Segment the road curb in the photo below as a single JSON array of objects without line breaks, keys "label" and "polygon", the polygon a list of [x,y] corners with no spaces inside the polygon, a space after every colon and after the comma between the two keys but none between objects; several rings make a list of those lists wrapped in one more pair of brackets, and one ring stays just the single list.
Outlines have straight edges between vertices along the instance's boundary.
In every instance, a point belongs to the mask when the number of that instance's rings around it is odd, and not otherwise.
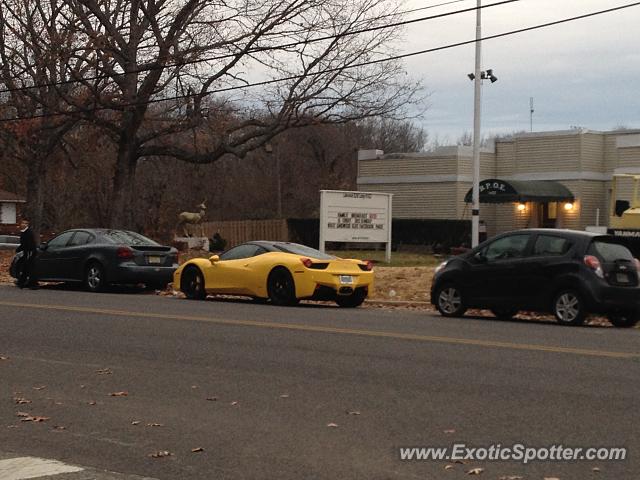
[{"label": "road curb", "polygon": [[429,302],[419,301],[412,301],[390,300],[386,300],[368,299],[364,302],[367,304],[374,304],[393,306],[417,306],[430,307],[433,305]]}]

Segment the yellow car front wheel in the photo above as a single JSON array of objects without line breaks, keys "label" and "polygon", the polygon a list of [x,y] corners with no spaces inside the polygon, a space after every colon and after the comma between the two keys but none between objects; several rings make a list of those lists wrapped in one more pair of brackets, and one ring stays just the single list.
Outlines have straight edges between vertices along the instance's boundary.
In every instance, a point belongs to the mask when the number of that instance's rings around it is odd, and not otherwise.
[{"label": "yellow car front wheel", "polygon": [[202,300],[206,298],[206,294],[204,278],[200,270],[194,266],[189,266],[184,269],[182,275],[180,289],[188,299],[198,300]]}]

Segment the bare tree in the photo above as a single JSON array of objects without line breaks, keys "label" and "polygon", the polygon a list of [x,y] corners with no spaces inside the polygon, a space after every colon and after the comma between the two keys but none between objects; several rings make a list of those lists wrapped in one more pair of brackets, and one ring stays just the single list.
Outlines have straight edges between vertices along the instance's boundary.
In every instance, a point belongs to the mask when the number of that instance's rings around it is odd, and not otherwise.
[{"label": "bare tree", "polygon": [[[111,226],[131,225],[130,206],[139,159],[167,156],[197,164],[212,163],[226,156],[242,157],[261,146],[285,129],[327,122],[342,122],[377,116],[405,117],[404,106],[421,101],[419,84],[408,80],[400,63],[391,61],[372,63],[392,53],[391,42],[397,38],[398,28],[383,28],[395,19],[396,0],[281,0],[270,2],[259,0],[137,0],[126,1],[61,0],[65,2],[80,25],[73,24],[77,39],[91,47],[90,64],[96,73],[92,76],[80,71],[76,78],[90,94],[95,108],[89,109],[76,98],[67,98],[80,117],[106,129],[117,144]],[[262,88],[245,88],[252,83],[262,83]]]},{"label": "bare tree", "polygon": [[75,34],[73,30],[74,21],[68,14],[63,2],[56,0],[45,2],[34,0],[1,0],[0,5],[0,85],[4,86],[2,102],[2,116],[6,119],[18,118],[18,121],[4,121],[0,127],[0,134],[8,154],[20,160],[26,167],[27,213],[37,233],[42,222],[47,174],[56,158],[65,157],[64,137],[78,121],[72,117],[59,114],[67,109],[67,102],[63,97],[69,97],[77,93],[72,85],[63,83],[70,78],[84,75],[86,66],[82,52],[77,50]]},{"label": "bare tree", "polygon": [[380,149],[387,153],[397,152],[399,153],[424,151],[428,140],[428,136],[423,127],[418,126],[409,120],[398,120],[383,118],[371,118],[357,123],[360,136],[360,147],[365,148],[375,148]]}]

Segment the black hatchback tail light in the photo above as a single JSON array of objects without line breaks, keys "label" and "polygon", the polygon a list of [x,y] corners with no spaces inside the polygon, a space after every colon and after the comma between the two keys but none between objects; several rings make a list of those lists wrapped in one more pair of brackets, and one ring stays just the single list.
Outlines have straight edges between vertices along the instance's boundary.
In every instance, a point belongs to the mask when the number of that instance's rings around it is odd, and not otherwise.
[{"label": "black hatchback tail light", "polygon": [[592,255],[586,255],[583,260],[585,265],[593,271],[599,278],[604,278],[604,273],[599,259]]}]

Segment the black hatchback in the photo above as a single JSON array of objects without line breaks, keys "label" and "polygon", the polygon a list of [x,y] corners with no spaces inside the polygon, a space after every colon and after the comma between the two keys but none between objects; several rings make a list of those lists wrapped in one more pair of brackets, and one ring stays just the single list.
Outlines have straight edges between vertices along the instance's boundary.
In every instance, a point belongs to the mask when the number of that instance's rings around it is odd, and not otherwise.
[{"label": "black hatchback", "polygon": [[[178,268],[178,253],[175,248],[161,245],[142,235],[129,231],[109,229],[76,229],[63,232],[48,242],[41,244],[36,257],[34,267],[37,280],[83,283],[88,290],[93,291],[103,290],[108,284],[136,284],[143,283],[150,287],[163,289],[172,279],[174,271]],[[15,256],[11,266],[11,274],[17,279],[21,265],[22,251]]]},{"label": "black hatchback", "polygon": [[462,316],[468,308],[490,309],[498,318],[510,318],[522,310],[553,313],[559,323],[567,325],[581,325],[589,313],[605,314],[614,326],[631,328],[640,318],[640,263],[625,246],[618,244],[613,237],[580,231],[549,229],[528,229],[506,233],[493,238],[466,253],[448,260],[436,268],[431,291],[431,301],[442,315],[450,317]]}]

